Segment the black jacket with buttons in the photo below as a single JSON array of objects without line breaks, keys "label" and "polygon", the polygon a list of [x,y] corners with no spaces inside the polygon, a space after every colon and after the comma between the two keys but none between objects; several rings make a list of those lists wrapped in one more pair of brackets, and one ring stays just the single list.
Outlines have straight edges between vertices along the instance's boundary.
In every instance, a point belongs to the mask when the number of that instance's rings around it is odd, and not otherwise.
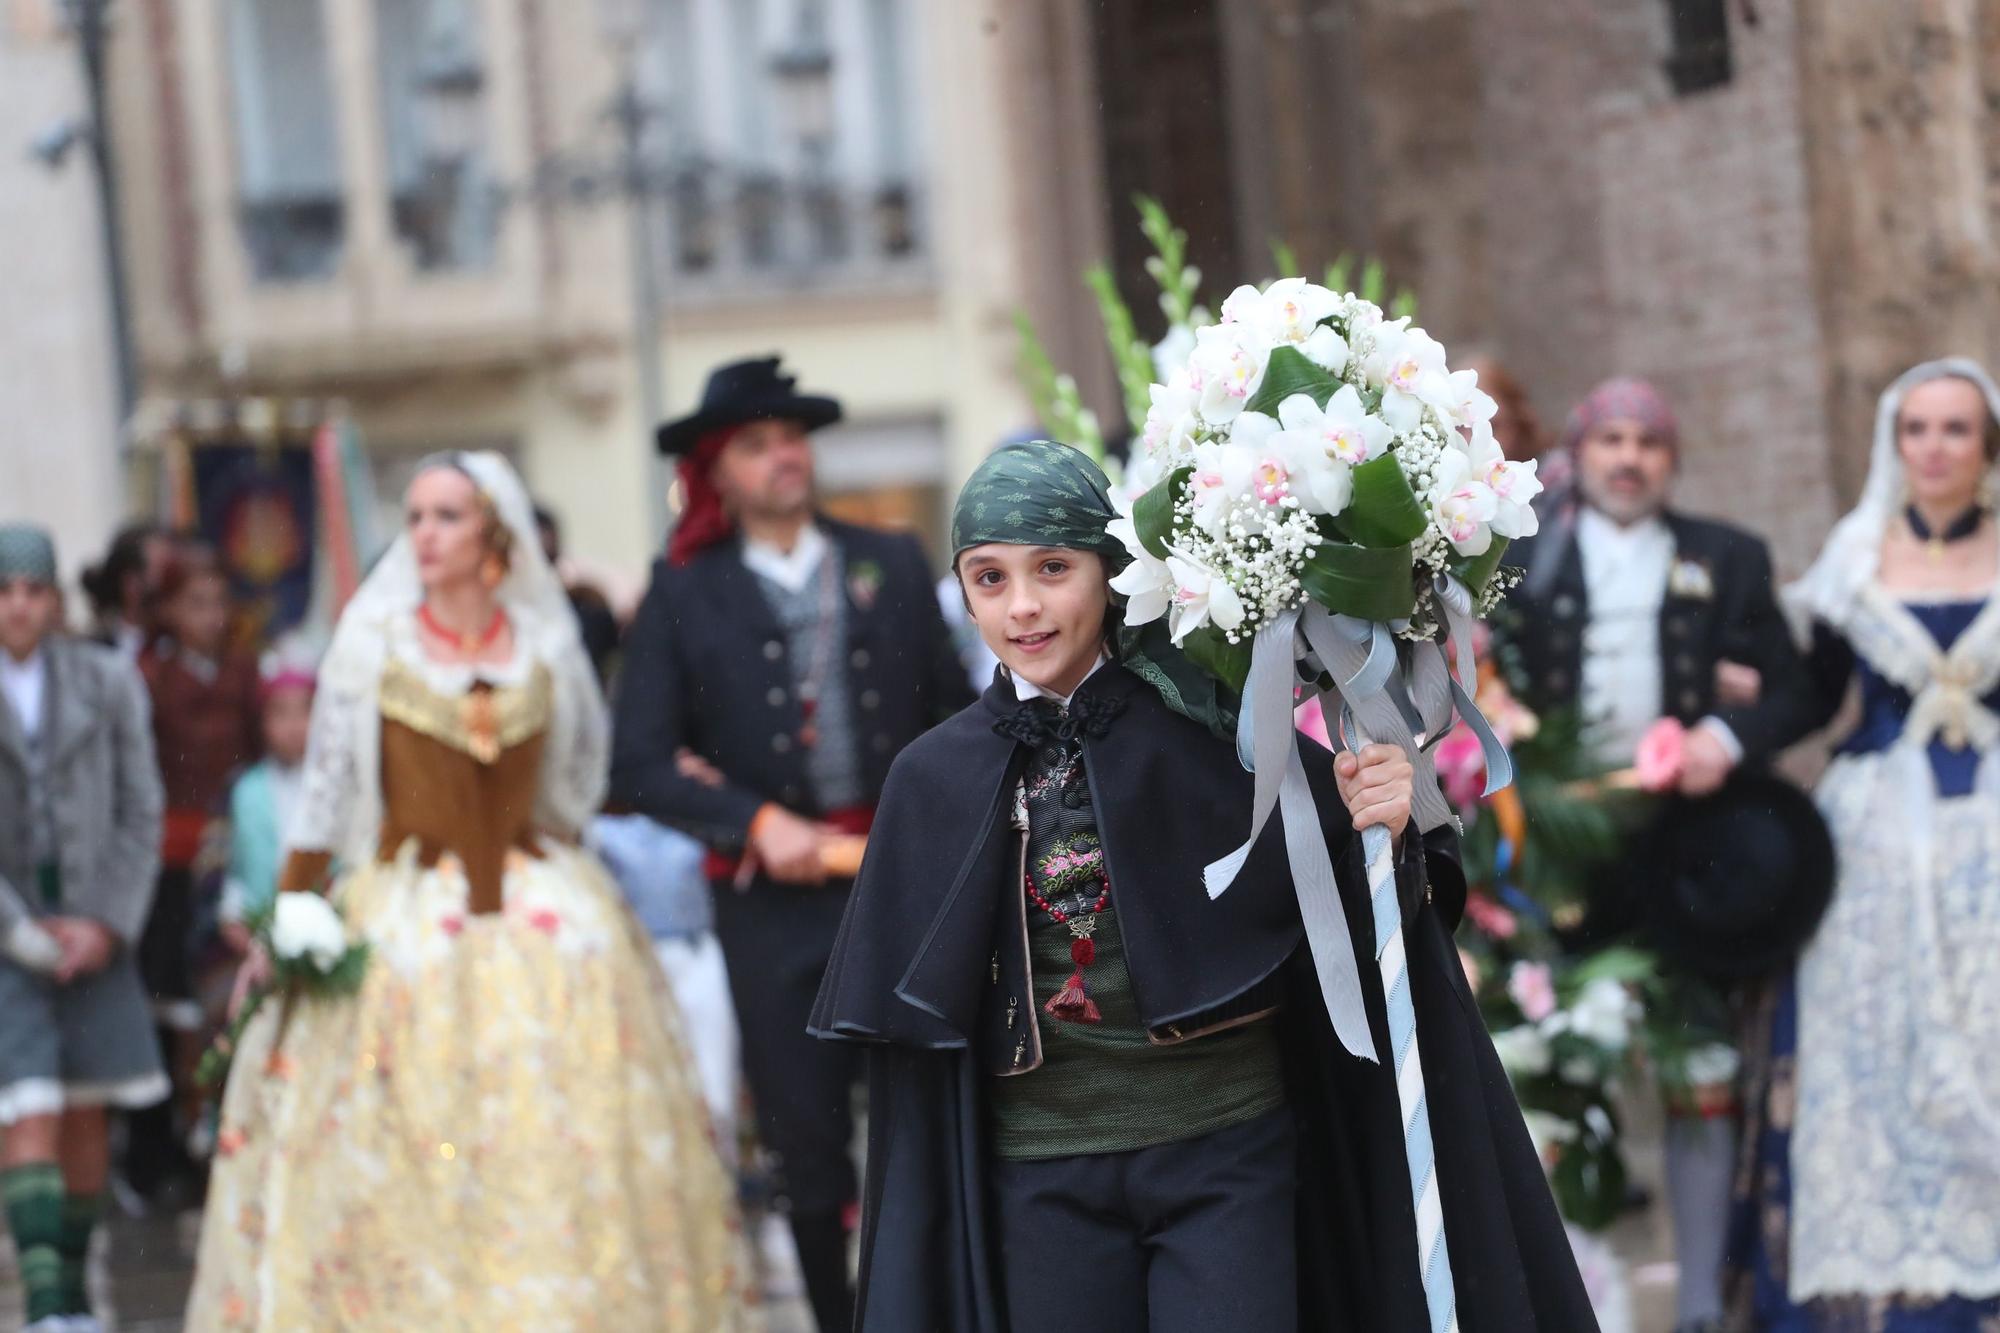
[{"label": "black jacket with buttons", "polygon": [[[697,555],[682,568],[661,560],[626,638],[615,718],[611,802],[681,828],[718,851],[740,850],[753,815],[767,801],[807,816],[817,815],[800,738],[805,720],[796,694],[784,634],[754,575],[743,563],[740,542],[732,538]],[[972,696],[937,604],[932,574],[916,539],[823,519],[819,524],[843,559],[848,628],[845,662],[865,793],[871,802],[878,796],[892,760],[910,741],[969,702]],[[674,756],[682,747],[693,751],[724,775],[719,788],[679,774]]]},{"label": "black jacket with buttons", "polygon": [[[1729,725],[1742,744],[1746,763],[1765,762],[1811,727],[1801,659],[1775,598],[1771,560],[1764,541],[1736,527],[1670,512],[1663,516],[1676,542],[1675,571],[1660,610],[1661,712],[1688,725],[1713,714]],[[1584,633],[1591,617],[1583,566],[1570,517],[1555,514],[1538,536],[1513,543],[1505,560],[1524,571],[1522,582],[1508,594],[1497,624],[1502,652],[1510,658],[1529,706],[1541,710],[1575,706],[1581,697]],[[1716,665],[1724,660],[1754,667],[1762,676],[1762,698],[1748,708],[1716,707]]]}]

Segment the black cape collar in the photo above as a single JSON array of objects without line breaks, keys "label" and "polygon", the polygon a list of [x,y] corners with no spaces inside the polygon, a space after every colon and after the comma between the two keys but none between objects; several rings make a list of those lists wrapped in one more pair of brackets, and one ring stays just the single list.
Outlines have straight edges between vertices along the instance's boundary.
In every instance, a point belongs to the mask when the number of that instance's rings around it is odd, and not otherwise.
[{"label": "black cape collar", "polygon": [[[967,1046],[987,991],[998,915],[1020,889],[1020,848],[1007,816],[1026,751],[1014,738],[995,733],[995,723],[1022,708],[1009,679],[999,674],[981,700],[924,736],[897,759],[883,794],[863,866],[811,1022],[815,1033],[933,1048]],[[1301,931],[1277,816],[1269,823],[1241,877],[1222,898],[1210,901],[1201,878],[1205,865],[1232,849],[1248,829],[1252,782],[1230,745],[1170,710],[1143,680],[1113,664],[1097,672],[1077,691],[1072,712],[1116,709],[1113,720],[1083,744],[1140,1016],[1149,1028],[1164,1026],[1224,1004],[1270,975],[1299,946]],[[1309,770],[1325,775],[1321,801],[1336,856],[1348,841],[1328,757],[1310,742]]]}]

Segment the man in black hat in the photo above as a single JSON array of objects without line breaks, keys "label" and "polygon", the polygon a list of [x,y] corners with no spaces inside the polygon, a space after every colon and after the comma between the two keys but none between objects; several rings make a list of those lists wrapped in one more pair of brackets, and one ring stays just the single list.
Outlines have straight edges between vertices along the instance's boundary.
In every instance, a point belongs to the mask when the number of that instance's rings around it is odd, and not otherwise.
[{"label": "man in black hat", "polygon": [[[1686,724],[1676,792],[1683,801],[1714,797],[1739,772],[1755,774],[1811,725],[1803,668],[1773,592],[1770,556],[1762,540],[1737,528],[1675,512],[1668,504],[1680,454],[1676,418],[1658,389],[1629,377],[1600,383],[1572,412],[1563,440],[1575,463],[1576,502],[1551,515],[1538,535],[1511,547],[1507,557],[1526,571],[1499,621],[1501,650],[1517,669],[1532,708],[1576,708],[1593,752],[1610,768],[1630,767],[1643,737],[1664,717]],[[1704,1080],[1669,1097],[1665,1171],[1681,1270],[1678,1329],[1693,1333],[1721,1326],[1723,1249],[1735,1150],[1732,1017],[1725,989],[1668,960],[1666,973],[1691,1016],[1718,1039]],[[1637,927],[1648,944],[1676,904],[1643,901],[1648,871],[1662,862],[1659,839],[1677,837],[1677,822],[1642,839],[1624,869],[1608,875],[1583,932],[1593,942]]]},{"label": "man in black hat", "polygon": [[799,394],[775,357],[730,363],[711,373],[700,410],[658,429],[658,447],[678,457],[685,507],[627,637],[614,740],[612,800],[693,833],[711,848],[708,870],[716,889],[716,928],[727,959],[761,1137],[777,1156],[808,1293],[822,1330],[846,1329],[852,1320],[845,1235],[855,1199],[850,1102],[857,1069],[851,1052],[807,1037],[807,1019],[845,907],[854,868],[841,854],[868,826],[891,761],[905,745],[972,699],[934,596],[929,564],[914,539],[833,521],[816,510],[810,432],[840,419],[836,400]]}]

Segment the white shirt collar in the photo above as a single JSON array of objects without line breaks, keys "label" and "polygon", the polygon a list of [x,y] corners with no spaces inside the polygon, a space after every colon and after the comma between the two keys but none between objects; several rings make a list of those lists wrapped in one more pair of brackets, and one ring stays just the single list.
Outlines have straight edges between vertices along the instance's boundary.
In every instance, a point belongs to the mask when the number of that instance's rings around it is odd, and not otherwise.
[{"label": "white shirt collar", "polygon": [[1672,535],[1662,516],[1656,514],[1629,525],[1622,525],[1593,507],[1584,505],[1578,511],[1576,532],[1578,541],[1588,547],[1619,549],[1652,545],[1664,538],[1671,543]]},{"label": "white shirt collar", "polygon": [[[1067,696],[1059,696],[1011,671],[1009,674],[1018,699],[1024,702],[1038,697],[1051,699],[1066,707],[1075,696],[1075,689]],[[1105,665],[1109,659],[1101,652],[1097,660],[1083,678],[1085,682]],[[1078,690],[1083,682],[1079,681]]]},{"label": "white shirt collar", "polygon": [[38,735],[41,727],[47,676],[46,654],[40,647],[23,662],[17,662],[6,652],[0,650],[0,687],[14,711],[24,734],[31,738]]},{"label": "white shirt collar", "polygon": [[791,551],[785,553],[772,544],[745,537],[742,543],[742,560],[746,567],[793,593],[801,591],[817,571],[830,543],[817,525],[809,525],[801,531]]}]

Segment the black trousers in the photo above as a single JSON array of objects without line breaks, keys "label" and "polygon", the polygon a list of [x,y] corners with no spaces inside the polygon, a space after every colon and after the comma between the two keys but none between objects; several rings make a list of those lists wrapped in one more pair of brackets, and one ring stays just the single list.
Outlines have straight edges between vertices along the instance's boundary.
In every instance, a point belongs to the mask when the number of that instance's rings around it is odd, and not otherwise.
[{"label": "black trousers", "polygon": [[740,1030],[744,1070],[754,1102],[760,1141],[779,1160],[779,1190],[789,1204],[791,1225],[817,1323],[824,1333],[845,1333],[853,1320],[843,1213],[859,1196],[851,1150],[853,1134],[852,1099],[860,1072],[859,1053],[851,1045],[815,1040],[805,1030],[848,898],[846,881],[814,889],[782,885],[760,878],[741,894],[725,881],[714,885],[716,932],[725,955]]},{"label": "black trousers", "polygon": [[1289,1333],[1296,1328],[1298,1300],[1295,1221],[1296,1141],[1292,1113],[1283,1109],[1195,1139],[1130,1152],[1032,1161],[996,1160],[991,1166],[1009,1330],[1021,1333],[1087,1328],[1092,1333],[1214,1333],[1218,1329]]}]

